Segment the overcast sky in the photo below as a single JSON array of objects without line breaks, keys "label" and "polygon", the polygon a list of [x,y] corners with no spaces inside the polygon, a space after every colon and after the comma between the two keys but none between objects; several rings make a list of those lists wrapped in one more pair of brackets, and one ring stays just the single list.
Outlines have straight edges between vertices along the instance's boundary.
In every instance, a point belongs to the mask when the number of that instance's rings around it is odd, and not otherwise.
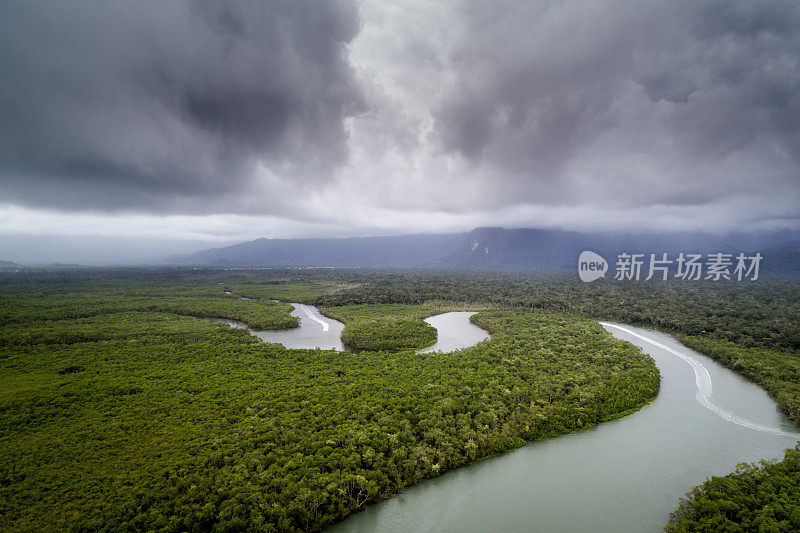
[{"label": "overcast sky", "polygon": [[590,229],[730,231],[800,227],[800,4],[796,1],[633,0],[448,2],[410,1],[246,1],[172,2],[8,0],[0,4],[0,244],[40,235],[155,238],[167,243],[223,244],[260,237],[339,236],[465,231],[480,225]]}]

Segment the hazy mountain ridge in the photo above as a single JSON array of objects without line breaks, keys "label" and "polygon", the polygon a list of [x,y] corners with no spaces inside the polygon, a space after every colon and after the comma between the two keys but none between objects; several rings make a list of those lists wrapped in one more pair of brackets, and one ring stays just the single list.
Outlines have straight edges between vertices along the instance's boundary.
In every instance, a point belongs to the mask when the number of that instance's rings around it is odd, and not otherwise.
[{"label": "hazy mountain ridge", "polygon": [[592,250],[606,258],[613,268],[617,255],[621,253],[661,254],[666,253],[673,260],[680,252],[706,254],[720,252],[734,254],[760,252],[764,258],[762,264],[764,273],[800,273],[800,232],[784,231],[765,233],[733,233],[721,236],[701,233],[635,234],[588,233],[547,229],[480,227],[468,233],[407,235],[401,236],[324,239],[259,239],[221,248],[206,250],[173,258],[175,263],[222,266],[329,267],[424,267],[470,269],[558,271],[574,271],[580,251]]},{"label": "hazy mountain ridge", "polygon": [[745,253],[749,255],[759,252],[764,256],[762,263],[770,273],[800,272],[800,233],[789,231],[762,233],[734,233],[723,235],[715,235],[698,232],[694,233],[639,234],[613,233],[584,233],[572,231],[532,229],[508,229],[488,227],[474,229],[469,235],[468,241],[458,250],[446,257],[443,262],[449,266],[464,268],[562,270],[575,270],[580,251],[591,250],[603,255],[613,266],[617,256],[622,253],[643,254],[649,261],[649,254],[655,254],[659,258],[666,252],[669,259],[675,259],[679,253],[697,253],[705,255],[719,252],[732,254]]},{"label": "hazy mountain ridge", "polygon": [[174,258],[176,263],[227,266],[339,267],[411,267],[428,266],[437,259],[457,248],[467,237],[466,233],[454,234],[426,234],[395,236],[316,239],[258,239],[222,248],[206,250]]}]

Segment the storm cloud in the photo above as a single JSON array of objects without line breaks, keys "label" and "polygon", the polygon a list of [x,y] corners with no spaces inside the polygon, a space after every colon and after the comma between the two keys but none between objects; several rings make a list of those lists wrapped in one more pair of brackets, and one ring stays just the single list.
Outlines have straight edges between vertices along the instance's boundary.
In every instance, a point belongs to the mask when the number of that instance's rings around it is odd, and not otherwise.
[{"label": "storm cloud", "polygon": [[796,191],[800,177],[800,9],[796,2],[668,2],[638,1],[469,3],[462,11],[462,36],[444,58],[455,79],[434,110],[437,137],[444,149],[516,178],[507,180],[508,197],[536,198],[552,202],[610,191],[624,202],[639,205],[644,202],[699,205],[730,194],[757,192],[765,188]]},{"label": "storm cloud", "polygon": [[[4,2],[0,8],[0,226],[20,231],[26,217],[37,227],[59,218],[68,226],[71,214],[107,212],[109,225],[124,224],[125,212],[149,217],[148,228],[187,215],[206,237],[350,235],[467,230],[476,225],[642,230],[703,229],[717,231],[800,227],[800,5],[795,1],[638,0],[451,2],[397,1],[286,2]],[[2,204],[22,219],[3,222]]]},{"label": "storm cloud", "polygon": [[141,206],[163,210],[182,209],[215,204],[214,199],[246,191],[257,166],[264,166],[291,180],[325,181],[330,170],[347,159],[347,139],[342,120],[362,108],[361,91],[354,81],[345,46],[358,32],[357,8],[346,2],[300,2],[279,0],[242,2],[4,2],[0,9],[0,148],[4,199],[28,204],[75,208],[92,207],[111,209]]}]

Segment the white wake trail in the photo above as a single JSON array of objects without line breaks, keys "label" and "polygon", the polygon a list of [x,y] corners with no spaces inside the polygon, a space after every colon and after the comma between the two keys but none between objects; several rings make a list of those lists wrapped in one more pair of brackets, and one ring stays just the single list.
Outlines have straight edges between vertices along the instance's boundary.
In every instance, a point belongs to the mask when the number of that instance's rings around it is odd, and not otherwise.
[{"label": "white wake trail", "polygon": [[711,378],[706,368],[697,360],[689,355],[683,354],[663,344],[635,332],[627,328],[606,322],[598,322],[603,326],[615,328],[660,348],[679,357],[688,363],[693,368],[697,387],[696,398],[699,403],[727,421],[758,431],[796,438],[800,436],[800,434],[787,432],[780,429],[756,423],[740,417],[713,404],[711,398],[713,388]]},{"label": "white wake trail", "polygon": [[298,307],[305,312],[306,315],[313,320],[322,325],[323,332],[327,332],[329,329],[329,324],[325,321],[319,318],[313,314],[309,308],[301,304],[297,304]]}]

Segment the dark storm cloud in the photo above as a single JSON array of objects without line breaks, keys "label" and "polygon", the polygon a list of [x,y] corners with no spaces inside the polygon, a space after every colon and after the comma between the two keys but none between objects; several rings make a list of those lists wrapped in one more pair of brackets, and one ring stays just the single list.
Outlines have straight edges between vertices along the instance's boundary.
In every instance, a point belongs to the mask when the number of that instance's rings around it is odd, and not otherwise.
[{"label": "dark storm cloud", "polygon": [[[635,156],[661,169],[634,179],[654,202],[700,203],[747,190],[730,181],[730,167],[735,156],[752,163],[763,172],[752,177],[756,182],[766,176],[783,185],[800,182],[800,5],[795,1],[669,1],[597,2],[470,2],[459,13],[463,30],[447,56],[447,67],[455,73],[454,80],[434,110],[437,138],[444,150],[509,172],[505,186],[510,195],[541,201],[564,199],[561,187],[574,176],[569,175],[594,147],[602,147],[603,156],[594,156],[593,179],[611,185],[616,178],[612,161]],[[691,186],[690,182],[708,182],[703,186]]]},{"label": "dark storm cloud", "polygon": [[[0,1],[0,232],[20,232],[26,227],[71,234],[101,224],[91,211],[106,210],[106,225],[126,230],[131,212],[150,212],[146,232],[160,232],[162,223],[183,236],[197,225],[208,238],[224,235],[309,236],[321,231],[347,235],[415,231],[461,231],[477,225],[626,229],[716,228],[720,230],[800,226],[800,4],[795,0],[522,0],[429,2],[420,0],[264,1],[72,2]],[[189,221],[168,215],[198,215]]]},{"label": "dark storm cloud", "polygon": [[137,207],[160,210],[194,210],[219,204],[221,198],[245,191],[257,165],[290,180],[324,181],[336,167],[346,161],[348,149],[343,120],[363,108],[361,92],[353,80],[345,46],[359,31],[358,12],[350,2],[304,2],[280,0],[243,2],[47,2],[35,1],[3,2],[0,6],[0,159],[0,194],[5,202],[64,208],[114,208]]}]

